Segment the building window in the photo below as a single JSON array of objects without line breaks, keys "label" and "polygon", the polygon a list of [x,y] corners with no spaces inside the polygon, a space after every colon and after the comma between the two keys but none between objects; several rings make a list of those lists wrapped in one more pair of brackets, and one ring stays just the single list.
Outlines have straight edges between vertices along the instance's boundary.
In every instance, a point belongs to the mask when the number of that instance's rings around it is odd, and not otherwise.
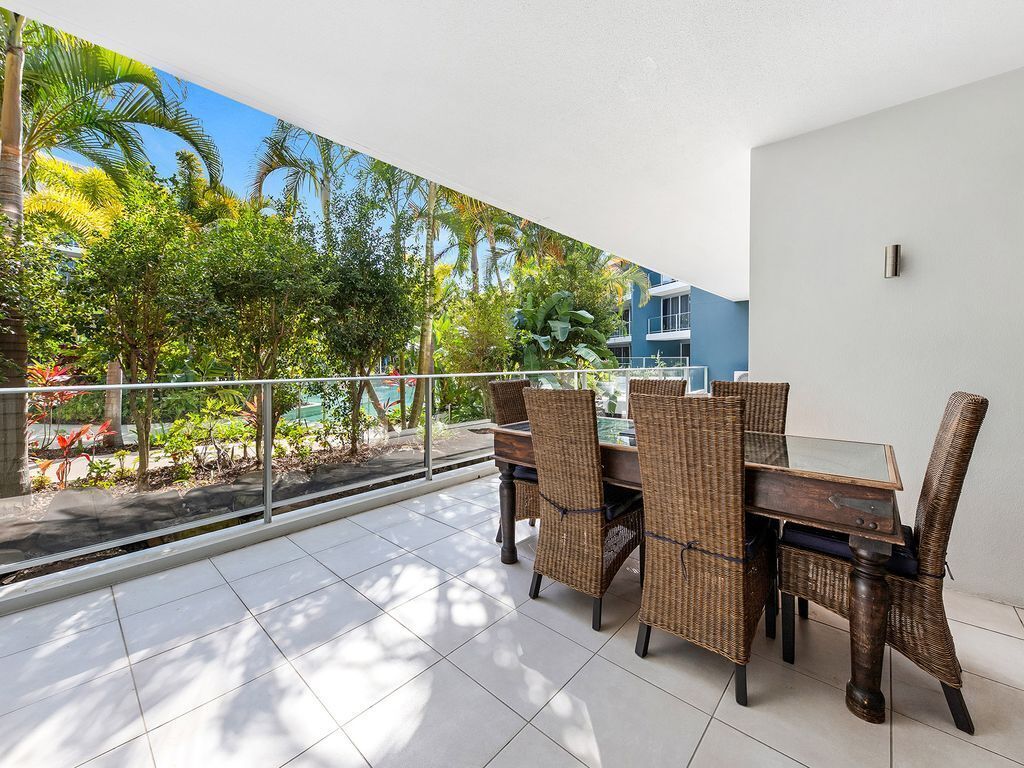
[{"label": "building window", "polygon": [[631,345],[625,345],[621,346],[613,346],[609,348],[618,361],[620,367],[629,367],[631,354]]}]

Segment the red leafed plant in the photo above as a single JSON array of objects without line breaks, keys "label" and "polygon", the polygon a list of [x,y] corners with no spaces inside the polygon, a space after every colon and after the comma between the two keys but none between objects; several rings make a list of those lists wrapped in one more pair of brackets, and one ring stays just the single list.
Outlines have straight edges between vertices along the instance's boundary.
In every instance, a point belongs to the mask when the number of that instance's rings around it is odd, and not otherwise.
[{"label": "red leafed plant", "polygon": [[[82,392],[62,391],[36,392],[30,395],[28,405],[28,425],[42,424],[42,436],[29,441],[32,446],[43,449],[51,447],[57,435],[53,431],[53,415],[56,408],[83,394]],[[72,378],[71,367],[54,364],[36,364],[27,367],[26,377],[30,386],[41,388],[64,386]]]},{"label": "red leafed plant", "polygon": [[67,434],[57,434],[56,439],[63,456],[58,460],[49,459],[37,462],[37,467],[41,473],[45,474],[55,461],[59,461],[55,474],[60,489],[66,488],[68,476],[73,462],[80,457],[84,457],[88,463],[91,459],[91,455],[85,452],[84,447],[85,442],[90,440],[94,441],[115,433],[110,428],[109,419],[97,428],[92,425],[85,425]]}]

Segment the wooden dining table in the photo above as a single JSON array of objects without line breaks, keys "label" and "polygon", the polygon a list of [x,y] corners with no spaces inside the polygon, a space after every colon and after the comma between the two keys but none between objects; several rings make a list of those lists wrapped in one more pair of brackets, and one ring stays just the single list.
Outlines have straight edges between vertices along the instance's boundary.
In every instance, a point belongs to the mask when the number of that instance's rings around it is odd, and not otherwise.
[{"label": "wooden dining table", "polygon": [[[904,544],[895,492],[903,489],[893,450],[889,445],[747,431],[744,442],[746,502],[750,513],[785,522],[794,522],[848,535],[851,552],[851,583],[849,613],[851,648],[851,674],[846,690],[846,705],[858,717],[872,723],[885,722],[885,699],[880,686],[890,598],[885,568],[894,545]],[[528,421],[493,428],[494,456],[500,475],[499,491],[502,539],[501,560],[508,565],[516,562],[514,468],[536,466]],[[632,422],[622,418],[598,417],[598,428],[604,480],[611,485],[643,490]]]}]

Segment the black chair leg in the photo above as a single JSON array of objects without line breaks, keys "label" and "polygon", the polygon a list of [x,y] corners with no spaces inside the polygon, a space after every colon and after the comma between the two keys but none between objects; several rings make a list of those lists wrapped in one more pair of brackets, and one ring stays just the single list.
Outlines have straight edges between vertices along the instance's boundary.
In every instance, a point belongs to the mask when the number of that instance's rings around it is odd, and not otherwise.
[{"label": "black chair leg", "polygon": [[532,528],[536,526],[536,519],[534,518],[529,518],[529,524]]},{"label": "black chair leg", "polygon": [[968,734],[974,734],[975,730],[974,725],[962,693],[962,689],[951,687],[944,683],[940,683],[955,724],[958,729]]},{"label": "black chair leg", "polygon": [[502,529],[499,521],[497,532],[495,539],[496,543],[502,543],[503,538],[502,535]]},{"label": "black chair leg", "polygon": [[651,626],[646,624],[641,623],[639,626],[635,649],[636,655],[642,658],[648,654],[651,631]]},{"label": "black chair leg", "polygon": [[542,579],[542,575],[536,571],[533,575],[529,593],[529,597],[532,599],[536,599],[539,593]]},{"label": "black chair leg", "polygon": [[596,631],[600,631],[602,623],[602,598],[593,598],[593,609],[592,628]]},{"label": "black chair leg", "polygon": [[807,619],[809,614],[809,609],[808,600],[804,598],[798,598],[797,604],[798,608],[799,617],[802,619]]},{"label": "black chair leg", "polygon": [[743,706],[747,706],[747,692],[746,665],[735,664],[735,696],[737,704]]},{"label": "black chair leg", "polygon": [[794,663],[795,655],[795,627],[794,604],[795,599],[793,595],[788,593],[782,592],[781,597],[782,619],[782,630],[783,660],[790,664]]},{"label": "black chair leg", "polygon": [[643,586],[645,577],[645,543],[642,537],[639,546],[639,575],[641,588]]}]

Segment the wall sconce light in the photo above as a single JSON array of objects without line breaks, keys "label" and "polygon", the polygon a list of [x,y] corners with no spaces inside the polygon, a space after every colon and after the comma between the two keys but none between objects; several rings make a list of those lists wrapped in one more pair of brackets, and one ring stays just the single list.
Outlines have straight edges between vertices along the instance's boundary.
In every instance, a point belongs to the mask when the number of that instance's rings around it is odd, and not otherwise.
[{"label": "wall sconce light", "polygon": [[886,246],[884,250],[885,259],[884,278],[892,278],[900,276],[901,247],[900,244],[892,244]]}]

